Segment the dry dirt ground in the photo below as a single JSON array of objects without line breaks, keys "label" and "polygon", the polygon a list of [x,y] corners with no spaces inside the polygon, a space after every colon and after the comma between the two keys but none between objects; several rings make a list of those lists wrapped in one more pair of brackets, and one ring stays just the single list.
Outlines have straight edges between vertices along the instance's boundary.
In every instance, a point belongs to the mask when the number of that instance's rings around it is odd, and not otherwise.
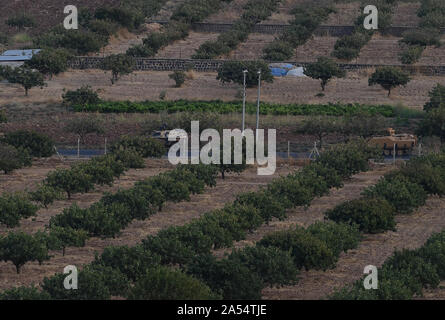
[{"label": "dry dirt ground", "polygon": [[[119,237],[112,239],[91,238],[83,248],[68,248],[64,258],[60,252],[51,252],[55,256],[41,266],[36,263],[29,263],[24,266],[21,274],[17,276],[14,266],[10,263],[0,263],[0,290],[21,285],[39,284],[45,276],[50,276],[57,272],[61,272],[66,265],[72,265],[81,266],[93,260],[95,252],[101,252],[106,246],[135,245],[147,236],[156,234],[159,230],[175,225],[182,225],[186,223],[208,211],[220,208],[234,200],[235,196],[239,193],[256,190],[261,186],[266,184],[279,175],[284,175],[298,168],[293,166],[284,165],[278,168],[275,176],[258,176],[255,168],[250,169],[240,175],[229,175],[224,181],[218,178],[216,187],[207,189],[204,194],[191,196],[191,202],[173,203],[168,203],[162,211],[152,216],[145,221],[135,221],[126,228]],[[75,195],[71,201],[59,201],[47,209],[40,210],[37,217],[24,220],[20,229],[30,233],[40,230],[46,225],[51,217],[61,212],[65,208],[76,202],[82,207],[86,207],[99,200],[104,191],[115,191],[119,188],[129,188],[137,181],[156,174],[170,167],[167,163],[163,165],[157,160],[153,163],[147,162],[149,166],[145,169],[133,170],[128,172],[111,187],[99,188],[95,191],[84,195]],[[1,233],[7,232],[6,228],[1,228]]]},{"label": "dry dirt ground", "polygon": [[[107,100],[130,100],[134,101],[153,100],[158,100],[161,92],[166,90],[166,99],[171,100],[183,99],[198,100],[208,100],[219,99],[227,101],[240,99],[241,86],[234,84],[222,84],[216,80],[216,73],[195,73],[195,79],[187,80],[184,86],[180,88],[174,88],[174,81],[168,78],[169,72],[136,72],[119,80],[115,85],[111,86],[109,74],[99,70],[68,71],[48,82],[48,86],[42,89],[36,88],[30,91],[29,97],[25,97],[23,89],[17,85],[1,83],[0,88],[0,103],[4,105],[11,104],[60,102],[64,90],[74,90],[84,85],[90,85],[99,92],[100,97]],[[357,72],[350,72],[345,79],[335,79],[330,82],[326,89],[324,97],[315,97],[321,91],[319,81],[308,78],[276,78],[273,84],[265,83],[262,87],[262,100],[275,103],[326,103],[333,102],[373,104],[390,104],[395,105],[400,103],[413,108],[421,108],[429,98],[427,93],[438,83],[445,84],[445,77],[414,76],[411,82],[405,87],[395,89],[390,98],[380,86],[368,87],[368,78],[372,70]],[[257,95],[256,88],[247,90],[247,97],[249,101],[256,101]]]}]

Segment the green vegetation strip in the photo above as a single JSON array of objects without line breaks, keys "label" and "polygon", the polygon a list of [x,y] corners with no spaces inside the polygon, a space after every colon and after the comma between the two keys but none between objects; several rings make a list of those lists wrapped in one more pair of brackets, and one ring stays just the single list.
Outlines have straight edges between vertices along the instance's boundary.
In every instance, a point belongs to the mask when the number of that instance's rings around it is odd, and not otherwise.
[{"label": "green vegetation strip", "polygon": [[276,11],[281,0],[250,0],[244,7],[244,12],[239,20],[234,23],[230,30],[224,33],[220,34],[216,41],[207,41],[200,46],[192,57],[194,59],[213,59],[223,55],[227,55],[233,50],[242,42],[246,40],[256,24],[266,19],[275,11]]},{"label": "green vegetation strip", "polygon": [[298,6],[291,12],[295,17],[290,23],[288,29],[272,42],[263,49],[264,59],[271,61],[286,61],[290,59],[294,56],[296,47],[305,44],[311,37],[313,33],[322,22],[326,20],[331,13],[336,11],[329,7],[322,7],[307,3],[307,4]]},{"label": "green vegetation strip", "polygon": [[[166,111],[170,113],[181,112],[192,112],[196,111],[203,112],[215,112],[223,114],[232,113],[237,113],[242,111],[242,103],[236,101],[232,102],[214,101],[197,101],[179,100],[177,101],[156,101],[134,102],[127,101],[119,102],[101,102],[96,104],[76,105],[72,108],[77,112],[125,113],[158,113],[162,111]],[[261,103],[260,113],[264,115],[268,114],[273,115],[328,115],[332,116],[353,115],[363,113],[374,115],[379,114],[385,117],[395,117],[395,111],[393,106],[385,105],[336,104],[289,104],[287,105],[279,104]],[[246,103],[246,112],[252,114],[256,114],[256,104],[252,103]]]},{"label": "green vegetation strip", "polygon": [[427,46],[434,46],[439,47],[441,44],[440,37],[441,39],[441,28],[445,26],[445,3],[442,1],[426,0],[422,0],[421,5],[417,13],[417,14],[420,19],[419,29],[404,33],[403,38],[400,42],[403,49],[404,49],[400,55],[400,59],[403,64],[413,64],[419,61],[423,52]]},{"label": "green vegetation strip", "polygon": [[206,19],[210,15],[219,11],[222,7],[223,2],[230,2],[233,0],[187,0],[174,10],[169,22],[160,31],[153,32],[143,40],[143,44],[134,46],[128,49],[126,54],[130,56],[139,57],[148,57],[155,56],[159,50],[175,41],[186,38],[192,28],[193,23],[200,22]]},{"label": "green vegetation strip", "polygon": [[351,286],[345,287],[333,293],[328,298],[332,300],[409,300],[415,297],[423,295],[423,289],[433,288],[438,288],[441,281],[445,280],[445,229],[442,232],[433,234],[421,248],[414,250],[405,249],[401,251],[397,251],[389,258],[384,263],[378,270],[378,289],[365,290],[364,285],[364,278],[357,281]]},{"label": "green vegetation strip", "polygon": [[[373,30],[365,30],[363,24],[365,15],[363,14],[358,17],[355,23],[355,29],[352,35],[347,35],[340,38],[336,42],[332,56],[333,56],[339,59],[349,61],[358,58],[361,50],[371,39],[374,32]],[[391,26],[392,15],[397,1],[393,0],[368,0],[362,1],[361,12],[363,12],[364,7],[368,5],[375,5],[378,9],[378,25],[380,33],[385,33],[385,29]]]},{"label": "green vegetation strip", "polygon": [[[162,157],[165,153],[164,146],[158,141],[150,139],[126,137],[122,139],[110,147],[110,154],[94,158],[87,162],[76,164],[68,169],[57,169],[48,173],[44,180],[35,191],[26,193],[5,194],[0,197],[0,223],[12,228],[20,225],[20,220],[35,215],[40,208],[33,203],[37,203],[46,208],[56,200],[60,200],[64,198],[62,194],[66,194],[69,200],[74,193],[85,193],[93,190],[95,185],[110,185],[126,171],[131,168],[145,168],[144,157]],[[51,155],[53,151],[52,144],[43,144],[37,145],[32,142],[42,141],[41,137],[35,134],[31,135],[24,132],[17,132],[6,136],[6,139],[15,145],[25,147],[29,145],[25,150],[30,150],[32,154]],[[33,137],[34,140],[22,141],[23,137]]]}]

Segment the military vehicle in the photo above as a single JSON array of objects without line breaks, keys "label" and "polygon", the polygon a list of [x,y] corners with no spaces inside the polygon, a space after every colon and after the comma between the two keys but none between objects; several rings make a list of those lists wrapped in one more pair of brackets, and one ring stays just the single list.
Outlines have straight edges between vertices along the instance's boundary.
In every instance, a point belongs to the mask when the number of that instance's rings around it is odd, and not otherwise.
[{"label": "military vehicle", "polygon": [[393,155],[395,150],[395,155],[404,155],[411,154],[416,146],[417,146],[418,140],[416,136],[411,134],[396,134],[394,129],[390,128],[388,130],[388,136],[381,136],[373,137],[369,142],[370,145],[378,147],[382,149],[384,155]]},{"label": "military vehicle", "polygon": [[[179,133],[175,130],[157,130],[159,131],[154,131],[151,136],[151,138],[159,140],[164,143],[166,147],[169,147],[178,142],[183,135],[184,134]],[[170,134],[174,134],[177,137],[175,141],[169,141],[169,136]],[[187,137],[187,136],[183,136],[185,137]]]}]

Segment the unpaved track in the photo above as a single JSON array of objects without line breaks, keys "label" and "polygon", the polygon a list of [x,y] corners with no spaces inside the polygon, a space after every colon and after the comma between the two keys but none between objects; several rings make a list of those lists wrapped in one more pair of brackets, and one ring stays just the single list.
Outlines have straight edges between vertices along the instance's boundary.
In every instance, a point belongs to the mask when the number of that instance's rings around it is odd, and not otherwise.
[{"label": "unpaved track", "polygon": [[[176,225],[183,225],[200,216],[204,213],[224,206],[232,202],[237,194],[244,192],[257,190],[260,186],[268,183],[280,175],[285,175],[297,168],[295,167],[283,166],[278,168],[275,176],[258,176],[255,168],[251,168],[240,175],[229,175],[224,181],[219,178],[215,188],[208,188],[204,194],[193,195],[190,202],[168,203],[163,210],[144,221],[135,221],[126,228],[119,237],[112,239],[91,238],[83,248],[67,248],[66,255],[62,256],[61,252],[51,252],[55,256],[41,266],[36,263],[27,263],[22,269],[22,273],[17,275],[14,267],[11,263],[0,262],[0,290],[22,285],[39,284],[45,276],[50,276],[58,272],[62,272],[64,267],[68,265],[75,265],[80,267],[92,261],[96,252],[100,253],[106,246],[118,246],[123,245],[134,246],[147,236],[156,234],[161,229]],[[62,210],[51,208],[48,213],[40,213],[36,221],[29,219],[22,222],[22,228],[35,231],[37,226],[42,227],[49,218]],[[85,207],[99,200],[102,195],[101,193],[94,194],[90,193],[78,196],[79,206]]]}]

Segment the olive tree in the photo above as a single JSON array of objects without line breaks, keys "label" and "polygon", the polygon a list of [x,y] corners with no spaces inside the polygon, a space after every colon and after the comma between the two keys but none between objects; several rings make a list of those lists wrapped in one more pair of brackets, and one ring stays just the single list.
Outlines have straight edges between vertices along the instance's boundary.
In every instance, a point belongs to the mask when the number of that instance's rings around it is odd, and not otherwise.
[{"label": "olive tree", "polygon": [[368,81],[369,87],[378,84],[383,88],[388,91],[388,97],[390,96],[391,90],[399,86],[405,86],[410,80],[409,75],[400,69],[395,67],[387,66],[389,67],[379,67],[371,76]]},{"label": "olive tree", "polygon": [[113,84],[118,81],[121,76],[129,74],[133,72],[135,64],[135,60],[130,56],[123,54],[116,54],[108,56],[104,60],[102,66],[102,70],[110,70],[112,73],[111,83]]},{"label": "olive tree", "polygon": [[342,78],[346,76],[346,72],[339,67],[336,62],[331,59],[324,57],[319,57],[317,62],[307,65],[304,69],[304,74],[312,78],[321,80],[321,86],[323,92],[327,84],[333,77]]}]

